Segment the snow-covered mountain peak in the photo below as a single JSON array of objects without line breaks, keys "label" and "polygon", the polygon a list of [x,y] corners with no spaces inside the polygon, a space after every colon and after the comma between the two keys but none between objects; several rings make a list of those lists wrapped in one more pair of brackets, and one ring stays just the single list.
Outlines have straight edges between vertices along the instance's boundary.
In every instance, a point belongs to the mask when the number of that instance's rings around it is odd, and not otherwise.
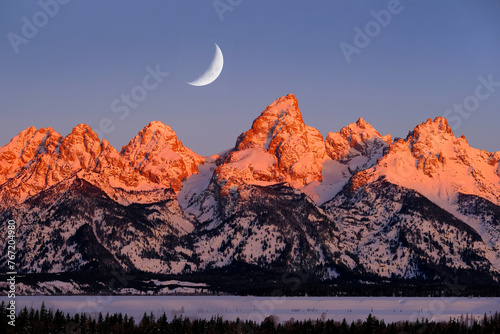
[{"label": "snow-covered mountain peak", "polygon": [[[437,117],[433,120],[429,119],[416,127],[408,136],[406,140],[407,145],[403,144],[403,147],[407,146],[411,151],[414,158],[418,160],[417,167],[419,162],[421,165],[427,158],[431,157],[431,159],[437,158],[441,162],[445,164],[447,160],[459,160],[466,165],[470,165],[472,156],[479,154],[481,155],[480,151],[471,147],[466,139],[463,135],[458,138],[455,137],[452,130],[449,126],[446,119],[441,117]],[[393,154],[397,152],[390,150]]]},{"label": "snow-covered mountain peak", "polygon": [[411,141],[422,140],[420,137],[430,138],[431,137],[448,138],[455,137],[451,128],[448,124],[447,119],[442,117],[437,117],[433,120],[430,118],[426,121],[418,125],[414,128],[413,132],[408,135],[414,139]]},{"label": "snow-covered mountain peak", "polygon": [[357,121],[356,120],[356,125],[357,125],[361,128],[366,128],[368,126],[372,127],[371,126],[371,125],[365,121],[362,117],[359,117]]},{"label": "snow-covered mountain peak", "polygon": [[138,158],[141,159],[148,155],[154,155],[166,149],[181,153],[187,152],[195,158],[197,163],[201,163],[205,159],[183,146],[182,142],[178,140],[177,136],[171,127],[159,121],[153,121],[146,126],[130,141],[128,145],[124,146],[121,153],[125,158],[131,161]]},{"label": "snow-covered mountain peak", "polygon": [[498,171],[498,159],[500,154],[490,153],[483,150],[472,148],[464,137],[456,138],[444,118],[438,117],[434,121],[430,119],[418,126],[409,135],[406,140],[400,140],[392,144],[388,152],[373,169],[367,171],[368,179],[373,180],[382,175],[387,176],[389,181],[407,188],[416,190],[439,205],[447,205],[455,203],[459,193],[474,195],[484,198],[498,205],[500,204],[500,179]]},{"label": "snow-covered mountain peak", "polygon": [[219,180],[237,179],[246,183],[275,182],[288,182],[295,186],[302,186],[314,180],[321,180],[321,163],[326,157],[323,138],[317,130],[304,124],[297,100],[294,95],[290,94],[276,100],[270,105],[254,120],[251,129],[240,135],[235,146],[236,151],[231,153],[226,160],[225,165],[220,166],[217,170]]},{"label": "snow-covered mountain peak", "polygon": [[134,153],[139,154],[142,152],[153,153],[167,146],[172,149],[177,148],[179,145],[176,134],[170,126],[166,125],[159,121],[153,121],[144,127],[128,144],[122,148],[122,155],[129,156]]},{"label": "snow-covered mountain peak", "polygon": [[30,164],[41,154],[52,154],[57,150],[62,140],[62,136],[51,128],[42,128],[38,130],[33,126],[17,134],[7,145],[0,147],[0,184],[2,184],[10,178],[19,173],[20,169]]},{"label": "snow-covered mountain peak", "polygon": [[198,173],[197,165],[202,163],[205,159],[184,146],[177,138],[176,134],[169,126],[157,121],[150,123],[143,129],[131,140],[127,146],[123,147],[121,154],[129,166],[137,171],[142,175],[148,178],[151,182],[172,188],[177,191],[181,188],[183,179]]},{"label": "snow-covered mountain peak", "polygon": [[348,126],[344,127],[338,132],[329,132],[325,140],[326,152],[333,160],[339,160],[349,155],[356,155],[361,154],[370,155],[369,149],[374,145],[369,143],[375,143],[375,147],[387,146],[383,143],[390,144],[393,138],[389,135],[382,137],[381,134],[362,118],[359,118],[357,122],[349,124]]},{"label": "snow-covered mountain peak", "polygon": [[261,116],[265,115],[268,116],[281,117],[288,116],[296,118],[302,120],[302,117],[298,106],[298,102],[296,98],[293,94],[288,94],[288,95],[281,97],[276,100],[271,104],[262,112]]},{"label": "snow-covered mountain peak", "polygon": [[62,136],[51,128],[41,128],[38,130],[33,126],[22,131],[16,136],[5,146],[0,148],[1,161],[19,159],[24,163],[25,163],[33,159],[37,154],[44,153],[52,153],[58,145],[62,137]]},{"label": "snow-covered mountain peak", "polygon": [[288,94],[288,95],[281,97],[276,100],[263,111],[262,115],[273,115],[279,118],[285,117],[294,118],[298,120],[303,122],[302,117],[296,97],[292,94]]},{"label": "snow-covered mountain peak", "polygon": [[97,161],[96,160],[101,151],[101,143],[96,133],[86,124],[79,124],[78,126],[74,127],[71,133],[65,137],[60,146],[60,158],[66,162],[69,162],[75,169],[82,168],[94,168]]},{"label": "snow-covered mountain peak", "polygon": [[64,138],[52,129],[27,128],[0,150],[0,216],[23,222],[19,240],[21,248],[34,250],[20,260],[22,272],[53,272],[120,269],[175,274],[195,273],[227,266],[229,272],[250,265],[274,272],[305,270],[318,278],[376,279],[415,278],[433,281],[456,276],[459,269],[465,282],[474,277],[483,284],[499,279],[500,265],[500,152],[492,153],[472,148],[464,137],[456,138],[443,117],[429,120],[416,127],[407,138],[393,142],[390,135],[383,136],[362,118],[323,139],[319,130],[304,124],[297,101],[292,94],[276,100],[261,113],[232,149],[210,157],[201,157],[183,145],[169,126],[157,121],[149,123],[119,152],[105,140],[101,141],[88,125],[80,124]]},{"label": "snow-covered mountain peak", "polygon": [[388,146],[392,141],[391,135],[387,135],[383,137],[367,122],[360,117],[357,122],[349,124],[338,132],[332,132],[328,133],[324,144],[326,156],[331,159],[327,159],[323,162],[321,171],[322,177],[322,182],[313,182],[300,189],[320,205],[334,197],[348,182],[351,177],[357,173],[373,166],[384,154]]},{"label": "snow-covered mountain peak", "polygon": [[251,128],[240,136],[236,144],[236,148],[240,150],[248,148],[254,148],[259,147],[269,152],[273,152],[284,142],[293,136],[300,136],[305,141],[307,141],[307,132],[297,101],[293,95],[289,94],[276,100],[263,111],[254,121]]},{"label": "snow-covered mountain peak", "polygon": [[[95,132],[86,124],[78,124],[65,138],[50,128],[37,130],[33,127],[28,128],[12,139],[10,143],[0,149],[0,189],[1,209],[10,203],[19,203],[65,179],[76,175],[99,187],[111,197],[121,203],[141,202],[142,203],[163,198],[162,189],[167,188],[179,190],[184,179],[197,172],[197,164],[203,163],[204,158],[183,146],[172,129],[160,122],[150,122],[120,153],[105,140],[101,142]],[[140,198],[125,194],[131,190],[155,192]]]}]

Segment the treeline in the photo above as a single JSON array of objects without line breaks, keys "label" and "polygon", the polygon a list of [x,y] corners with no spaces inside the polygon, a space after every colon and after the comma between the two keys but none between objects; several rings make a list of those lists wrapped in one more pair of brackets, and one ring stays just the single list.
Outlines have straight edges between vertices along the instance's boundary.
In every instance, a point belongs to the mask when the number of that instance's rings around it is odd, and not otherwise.
[{"label": "treeline", "polygon": [[[271,272],[251,265],[239,263],[232,263],[229,267],[211,269],[206,272],[180,275],[169,275],[134,272],[72,272],[52,274],[29,274],[19,278],[25,286],[30,286],[36,289],[41,283],[55,281],[71,282],[85,288],[85,294],[96,295],[104,295],[120,294],[119,289],[125,288],[157,292],[165,286],[154,285],[153,280],[166,281],[185,281],[208,284],[209,288],[205,289],[203,293],[217,293],[244,296],[248,295],[261,296],[281,295],[286,296],[357,296],[434,297],[500,297],[500,284],[484,282],[473,286],[460,285],[458,278],[454,281],[430,282],[414,279],[405,280],[397,279],[385,280],[374,276],[366,277],[356,276],[346,271],[340,273],[343,280],[337,279],[329,281],[318,280],[315,276],[307,272]],[[0,274],[0,281],[5,281],[10,276]],[[50,295],[64,294],[65,293],[57,290]],[[168,288],[175,289],[178,285],[171,284]],[[0,288],[0,292],[8,293],[6,288]],[[462,277],[469,277],[462,273]]]},{"label": "treeline", "polygon": [[265,296],[276,295],[276,290],[287,296],[307,296],[312,297],[316,296],[321,297],[329,296],[336,297],[439,297],[500,297],[500,286],[488,286],[474,287],[434,285],[436,286],[416,285],[376,284],[369,284],[353,283],[349,285],[328,285],[324,283],[303,283],[298,287],[293,290],[277,283],[265,285],[259,282],[255,282],[252,286],[245,286],[240,290],[232,293],[244,296],[250,295],[255,296]]},{"label": "treeline", "polygon": [[164,312],[158,319],[153,313],[145,314],[137,324],[133,317],[116,313],[112,315],[99,313],[96,318],[81,314],[70,315],[59,310],[54,311],[48,308],[42,303],[41,309],[36,309],[24,307],[17,316],[14,327],[7,324],[7,311],[6,304],[2,301],[0,311],[3,320],[0,329],[0,333],[67,334],[89,334],[168,333],[176,334],[185,333],[267,333],[362,333],[379,333],[383,334],[418,333],[465,334],[500,333],[500,312],[489,316],[485,315],[481,321],[471,320],[467,318],[451,319],[446,322],[431,322],[423,320],[399,322],[387,324],[370,315],[364,320],[348,323],[344,318],[342,322],[331,320],[317,320],[297,321],[291,320],[280,324],[274,316],[267,317],[262,323],[238,320],[233,321],[223,320],[222,316],[213,317],[209,320],[178,317],[169,320]]}]

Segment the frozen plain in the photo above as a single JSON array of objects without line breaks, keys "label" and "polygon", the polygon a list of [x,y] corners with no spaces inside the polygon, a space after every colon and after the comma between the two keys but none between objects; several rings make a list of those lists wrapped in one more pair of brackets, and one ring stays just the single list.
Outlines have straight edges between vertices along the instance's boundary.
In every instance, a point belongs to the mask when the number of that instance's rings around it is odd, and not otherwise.
[{"label": "frozen plain", "polygon": [[[174,316],[209,319],[218,315],[228,320],[251,320],[259,322],[273,314],[278,322],[285,322],[291,319],[300,320],[333,319],[340,322],[344,317],[348,322],[365,319],[370,314],[387,323],[407,320],[412,321],[424,318],[436,321],[447,321],[451,318],[475,319],[480,321],[485,313],[489,315],[500,311],[500,298],[412,297],[264,297],[242,296],[175,296],[19,296],[15,298],[18,313],[24,306],[39,308],[44,301],[47,308],[72,313],[86,313],[92,316],[97,316],[99,312],[112,314],[120,312],[134,317],[136,322],[140,321],[144,313],[150,314],[152,311],[157,317],[165,312],[170,321]],[[5,296],[0,299],[8,301]]]}]

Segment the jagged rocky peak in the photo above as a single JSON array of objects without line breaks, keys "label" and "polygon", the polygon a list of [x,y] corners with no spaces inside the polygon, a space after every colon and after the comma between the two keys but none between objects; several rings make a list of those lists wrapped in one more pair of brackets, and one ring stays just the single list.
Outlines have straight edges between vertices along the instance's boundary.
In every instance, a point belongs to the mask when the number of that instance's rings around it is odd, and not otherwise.
[{"label": "jagged rocky peak", "polygon": [[6,146],[0,148],[0,184],[12,177],[19,172],[19,169],[28,164],[41,154],[49,153],[50,154],[54,153],[62,141],[62,136],[51,128],[40,128],[38,131],[35,127],[31,127],[17,134]]},{"label": "jagged rocky peak", "polygon": [[429,158],[433,160],[438,159],[442,162],[447,159],[463,159],[467,160],[470,154],[475,154],[464,136],[457,138],[454,135],[452,130],[449,126],[446,119],[442,117],[436,117],[434,120],[430,119],[415,127],[413,131],[408,134],[405,146],[410,149],[413,156],[422,163],[422,159],[425,160]]},{"label": "jagged rocky peak", "polygon": [[103,168],[109,167],[109,166],[121,168],[123,169],[126,165],[125,161],[119,152],[105,139],[103,139],[101,145],[101,154],[98,158],[98,163],[96,168],[96,172],[101,172]]},{"label": "jagged rocky peak", "polygon": [[0,149],[0,211],[9,206],[15,205],[29,196],[36,194],[49,185],[64,179],[56,169],[60,168],[52,163],[52,157],[57,155],[57,152],[63,139],[57,132],[50,128],[42,128],[37,131],[34,127],[30,127],[22,132],[11,140],[10,143]]},{"label": "jagged rocky peak", "polygon": [[76,175],[99,187],[115,199],[127,204],[127,199],[116,193],[117,189],[135,189],[155,191],[162,188],[180,189],[183,180],[198,171],[196,165],[203,163],[203,158],[182,145],[171,128],[160,122],[152,122],[141,131],[120,153],[105,140],[101,142],[95,132],[87,125],[79,124],[65,138],[50,128],[37,130],[33,127],[26,129],[0,149],[0,198],[5,203],[19,203],[65,179]]},{"label": "jagged rocky peak", "polygon": [[303,136],[305,141],[307,136],[306,126],[303,121],[301,113],[299,109],[297,100],[293,94],[289,94],[280,98],[275,101],[264,110],[254,121],[251,129],[242,134],[238,140],[236,147],[239,150],[259,147],[270,152],[274,152],[281,142],[285,141],[290,136],[296,135]]},{"label": "jagged rocky peak", "polygon": [[416,126],[412,134],[411,134],[414,138],[418,139],[419,135],[427,135],[425,136],[434,135],[449,135],[454,136],[451,128],[448,124],[447,119],[442,117],[436,117],[433,121],[430,117],[424,122]]},{"label": "jagged rocky peak", "polygon": [[146,159],[146,155],[154,155],[159,153],[166,149],[173,151],[180,154],[189,154],[198,163],[204,162],[202,158],[184,146],[170,126],[166,125],[159,121],[153,121],[146,126],[130,141],[128,145],[122,148],[122,155],[129,161]]},{"label": "jagged rocky peak", "polygon": [[405,140],[399,140],[391,145],[388,152],[370,173],[373,179],[381,175],[387,176],[389,181],[417,191],[427,197],[441,203],[455,203],[457,193],[472,194],[487,199],[496,204],[500,204],[500,180],[497,166],[494,162],[496,154],[472,148],[464,137],[455,137],[445,118],[437,117],[433,120],[429,119],[415,128]]},{"label": "jagged rocky peak", "polygon": [[352,123],[347,126],[342,128],[339,132],[332,132],[328,133],[325,142],[326,152],[331,159],[335,160],[339,160],[347,156],[352,149],[353,149],[362,154],[368,154],[367,150],[370,147],[369,142],[375,142],[377,143],[376,147],[389,145],[392,141],[391,135],[383,136],[361,117],[354,123]]},{"label": "jagged rocky peak", "polygon": [[[87,125],[78,125],[65,139],[51,129],[26,129],[0,150],[0,207],[0,215],[38,227],[26,229],[20,236],[20,245],[33,250],[19,265],[23,272],[88,270],[91,259],[99,258],[119,269],[134,269],[168,274],[190,273],[245,262],[279,274],[284,267],[308,270],[316,266],[315,277],[325,279],[337,277],[351,279],[404,277],[434,280],[437,274],[453,275],[455,268],[468,269],[466,278],[479,275],[499,279],[499,263],[500,152],[492,153],[471,148],[464,137],[455,138],[444,119],[430,120],[416,127],[407,138],[393,142],[390,136],[383,136],[362,119],[328,135],[325,142],[318,130],[305,125],[295,96],[287,95],[275,101],[256,118],[251,128],[240,136],[234,149],[221,154],[217,161],[210,160],[198,172],[197,167],[204,159],[185,147],[171,128],[160,122],[151,122],[119,152],[105,140],[101,141]],[[176,194],[184,179],[190,177],[182,191]],[[64,259],[55,263],[49,260]]]},{"label": "jagged rocky peak", "polygon": [[0,159],[3,161],[8,161],[13,162],[18,160],[23,163],[29,162],[39,154],[44,153],[53,153],[60,143],[62,136],[50,128],[40,128],[38,131],[35,127],[31,127],[22,131],[5,146],[0,148]]},{"label": "jagged rocky peak", "polygon": [[[125,157],[142,159],[146,153],[154,153],[166,146],[174,150],[178,150],[182,144],[177,140],[177,136],[171,127],[159,121],[153,121],[147,125],[130,141],[128,145],[122,148],[122,153]],[[132,155],[136,153],[136,157]],[[146,151],[141,150],[146,148]]]},{"label": "jagged rocky peak", "polygon": [[219,179],[227,180],[232,179],[247,183],[264,182],[288,182],[294,186],[302,186],[315,180],[321,180],[321,160],[326,158],[323,139],[319,131],[305,125],[296,99],[294,95],[289,94],[276,100],[263,111],[254,121],[251,128],[240,135],[235,146],[235,151],[228,156],[224,165],[220,166],[217,171]]},{"label": "jagged rocky peak", "polygon": [[77,169],[79,164],[80,167],[86,169],[95,167],[97,160],[97,158],[101,152],[101,143],[96,133],[86,124],[80,124],[73,128],[71,133],[65,137],[60,147],[60,157],[65,161],[70,163]]},{"label": "jagged rocky peak", "polygon": [[[19,157],[10,164],[12,171],[8,180],[0,189],[0,196],[5,202],[18,203],[69,177],[78,170],[91,170],[95,168],[98,157],[101,151],[101,144],[97,136],[91,128],[84,124],[80,124],[74,128],[72,132],[64,138],[51,128],[37,130],[33,127],[22,132],[1,150],[12,148],[12,152],[18,152],[21,147]],[[6,165],[3,156],[0,161],[0,165]]]},{"label": "jagged rocky peak", "polygon": [[200,156],[184,146],[177,138],[176,133],[168,126],[159,121],[152,121],[131,140],[127,146],[123,147],[121,154],[129,166],[134,169],[154,183],[160,184],[172,188],[177,191],[181,188],[183,180],[193,174],[197,174],[198,170],[197,165],[204,162],[204,158]]}]

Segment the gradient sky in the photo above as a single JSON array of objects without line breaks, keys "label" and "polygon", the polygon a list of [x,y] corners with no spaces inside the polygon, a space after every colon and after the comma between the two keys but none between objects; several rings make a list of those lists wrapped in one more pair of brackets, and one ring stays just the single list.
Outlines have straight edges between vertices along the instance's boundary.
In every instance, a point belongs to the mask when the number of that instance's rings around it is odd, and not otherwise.
[{"label": "gradient sky", "polygon": [[[150,121],[159,120],[171,126],[186,146],[203,155],[213,154],[233,146],[238,135],[250,128],[253,120],[278,97],[291,93],[297,97],[306,124],[318,128],[324,136],[362,117],[382,133],[402,137],[427,118],[441,116],[454,105],[472,101],[481,76],[500,82],[500,2],[494,1],[402,1],[388,24],[372,34],[369,44],[353,55],[349,64],[339,46],[343,41],[354,46],[355,26],[364,31],[367,23],[375,20],[371,13],[387,9],[391,1],[293,1],[219,0],[219,4],[229,4],[230,9],[219,15],[212,1],[152,1],[100,0],[72,1],[59,7],[58,12],[44,24],[41,3],[50,3],[56,0],[27,1],[1,0],[0,8],[0,146],[7,144],[11,138],[27,127],[51,127],[65,136],[80,122],[98,128],[101,119],[110,118],[115,129],[104,136],[119,150]],[[500,150],[500,84],[465,118],[454,112],[454,135],[465,135],[473,147],[494,151]],[[110,108],[113,101],[142,83],[147,67],[155,68],[159,64],[161,71],[171,73],[123,120]],[[196,79],[209,65],[214,53],[214,41],[223,50],[225,65],[220,78],[206,87],[193,87],[185,83]],[[16,53],[9,38],[9,32],[23,37],[23,16],[31,23],[36,19],[40,26],[36,35],[19,45]]]}]

